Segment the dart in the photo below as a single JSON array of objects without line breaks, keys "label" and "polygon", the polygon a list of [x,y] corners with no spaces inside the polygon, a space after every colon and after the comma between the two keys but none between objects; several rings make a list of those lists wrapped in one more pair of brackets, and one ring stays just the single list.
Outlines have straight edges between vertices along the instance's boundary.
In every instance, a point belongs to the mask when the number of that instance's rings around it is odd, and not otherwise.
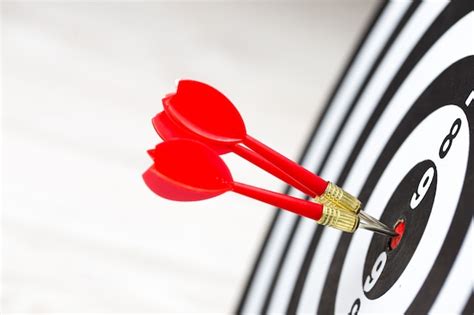
[{"label": "dart", "polygon": [[[382,229],[374,229],[366,228],[372,223],[364,217],[336,206],[332,203],[322,204],[297,198],[234,181],[228,167],[215,151],[198,141],[186,139],[172,139],[159,144],[152,150],[147,151],[155,163],[142,175],[147,186],[156,194],[167,199],[178,201],[197,201],[211,198],[230,191],[246,196],[314,220],[319,224],[326,225],[348,232],[353,232],[360,227],[384,234],[388,233]],[[188,157],[192,151],[192,160]]]},{"label": "dart", "polygon": [[228,152],[232,151],[238,154],[239,150],[238,145],[240,142],[266,159],[303,185],[310,196],[321,195],[325,190],[328,183],[324,180],[247,134],[245,125],[240,114],[232,103],[221,92],[206,84],[191,80],[182,80],[178,82],[177,93],[168,95],[162,100],[166,114],[175,122],[196,135],[203,142],[221,147],[227,147]]},{"label": "dart", "polygon": [[[171,140],[158,144],[155,149],[148,152],[154,160],[154,164],[143,175],[146,184],[156,194],[168,199],[179,201],[194,201],[208,199],[229,191],[235,192],[290,211],[318,221],[322,216],[323,206],[316,203],[240,183],[234,181],[228,168],[224,162],[213,150],[198,142],[191,140],[177,139],[179,140]],[[192,160],[188,157],[192,152]]]},{"label": "dart", "polygon": [[[397,235],[393,230],[363,211],[359,200],[336,185],[310,172],[301,166],[247,134],[244,122],[240,114],[233,104],[221,92],[206,84],[191,80],[179,80],[176,93],[169,93],[163,100],[165,115],[158,116],[154,124],[159,134],[164,138],[171,135],[172,128],[166,128],[160,133],[160,120],[166,126],[166,117],[170,117],[168,126],[179,125],[176,129],[187,137],[217,148],[216,152],[226,153],[231,151],[239,155],[290,183],[312,197],[317,197],[318,202],[355,213],[363,219],[363,228],[387,235]],[[245,145],[255,152],[246,149],[239,144]],[[264,159],[271,163],[264,162]]]},{"label": "dart", "polygon": [[[255,152],[246,148],[239,144],[234,145],[234,152],[248,161],[259,167],[290,185],[298,189],[311,197],[315,197],[313,192],[282,170]],[[168,117],[163,110],[152,119],[152,124],[159,135],[163,140],[178,139],[192,139],[200,141],[200,137],[195,134],[176,124]],[[230,147],[217,142],[206,144],[213,150],[220,155],[225,154],[230,152]]]}]

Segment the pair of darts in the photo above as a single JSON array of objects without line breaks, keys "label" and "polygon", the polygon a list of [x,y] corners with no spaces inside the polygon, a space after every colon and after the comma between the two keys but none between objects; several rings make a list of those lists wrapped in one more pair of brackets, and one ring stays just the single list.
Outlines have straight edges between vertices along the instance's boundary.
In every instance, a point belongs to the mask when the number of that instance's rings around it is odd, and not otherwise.
[{"label": "pair of darts", "polygon": [[[245,124],[236,108],[221,92],[206,84],[191,80],[180,80],[176,92],[166,95],[163,101],[164,110],[151,119],[155,130],[164,141],[148,152],[155,163],[143,174],[144,181],[153,192],[167,199],[181,201],[195,201],[211,198],[226,192],[232,191],[315,220],[319,223],[331,226],[347,232],[354,232],[359,226],[393,236],[393,230],[367,215],[360,208],[361,202],[337,186],[319,177],[247,134]],[[316,202],[301,199],[234,181],[228,168],[219,155],[230,153],[231,151],[313,198]]]}]

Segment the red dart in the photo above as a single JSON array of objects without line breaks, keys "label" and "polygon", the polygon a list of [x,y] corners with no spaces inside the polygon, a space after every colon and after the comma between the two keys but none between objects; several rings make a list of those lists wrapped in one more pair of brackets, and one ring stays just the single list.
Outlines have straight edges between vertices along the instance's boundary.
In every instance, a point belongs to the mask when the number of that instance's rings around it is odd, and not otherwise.
[{"label": "red dart", "polygon": [[[229,153],[233,147],[235,153],[292,186],[298,189],[308,195],[315,197],[313,192],[279,168],[258,154],[252,151],[237,143],[234,147],[218,142],[209,142],[205,143],[219,155]],[[202,137],[176,124],[162,111],[152,119],[153,126],[161,138],[165,141],[172,139],[190,139],[198,141],[202,141]]]},{"label": "red dart", "polygon": [[193,140],[175,139],[158,144],[155,149],[148,152],[154,158],[154,163],[143,175],[144,181],[151,190],[164,198],[181,201],[191,201],[208,199],[228,191],[232,191],[315,220],[319,220],[322,216],[323,206],[319,204],[300,199],[233,181],[232,175],[224,162],[214,151],[203,144]]},{"label": "red dart", "polygon": [[207,144],[218,144],[229,147],[229,151],[236,152],[237,144],[241,143],[248,147],[295,179],[305,187],[311,197],[323,194],[328,184],[325,180],[314,174],[247,134],[244,122],[234,105],[220,92],[207,84],[191,80],[181,80],[178,84],[176,93],[167,95],[163,100],[165,112],[173,121],[199,137],[201,141]]}]

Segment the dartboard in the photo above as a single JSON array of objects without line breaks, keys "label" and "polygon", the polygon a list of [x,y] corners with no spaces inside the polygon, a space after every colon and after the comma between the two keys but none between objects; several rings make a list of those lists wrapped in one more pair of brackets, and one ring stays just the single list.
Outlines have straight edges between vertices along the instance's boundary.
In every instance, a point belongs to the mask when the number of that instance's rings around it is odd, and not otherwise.
[{"label": "dartboard", "polygon": [[[409,313],[413,314],[436,313],[473,313],[472,274],[472,203],[474,191],[473,143],[474,123],[474,16],[472,1],[393,1],[382,4],[338,83],[306,147],[300,163],[359,197],[366,212],[392,226],[401,220],[406,223],[404,236],[396,248],[390,248],[385,237],[361,230],[351,234],[320,226],[309,220],[277,209],[238,306],[237,313],[301,313],[308,314]],[[302,198],[295,190],[288,189],[287,193]]]}]

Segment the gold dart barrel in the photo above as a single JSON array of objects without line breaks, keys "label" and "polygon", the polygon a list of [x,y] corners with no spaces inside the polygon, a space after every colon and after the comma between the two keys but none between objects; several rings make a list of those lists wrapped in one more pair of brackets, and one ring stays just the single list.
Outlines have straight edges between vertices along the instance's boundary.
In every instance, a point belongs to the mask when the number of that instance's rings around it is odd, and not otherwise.
[{"label": "gold dart barrel", "polygon": [[314,199],[315,202],[323,204],[323,213],[321,217],[317,222],[317,223],[335,228],[345,232],[353,233],[358,227],[359,223],[359,217],[357,213],[351,212],[334,205],[330,202],[322,203],[319,197]]},{"label": "gold dart barrel", "polygon": [[320,196],[315,198],[314,201],[323,205],[323,215],[317,222],[320,224],[330,226],[345,232],[353,233],[358,227],[368,230],[387,236],[394,236],[398,234],[395,231],[365,212],[361,208],[362,204],[357,198],[348,193],[338,186],[328,181],[328,185],[324,193]]},{"label": "gold dart barrel", "polygon": [[336,207],[342,208],[354,213],[358,214],[361,208],[361,202],[355,197],[348,193],[340,187],[328,181],[328,185],[324,193],[318,197],[319,201],[317,202],[324,204],[332,204]]}]

